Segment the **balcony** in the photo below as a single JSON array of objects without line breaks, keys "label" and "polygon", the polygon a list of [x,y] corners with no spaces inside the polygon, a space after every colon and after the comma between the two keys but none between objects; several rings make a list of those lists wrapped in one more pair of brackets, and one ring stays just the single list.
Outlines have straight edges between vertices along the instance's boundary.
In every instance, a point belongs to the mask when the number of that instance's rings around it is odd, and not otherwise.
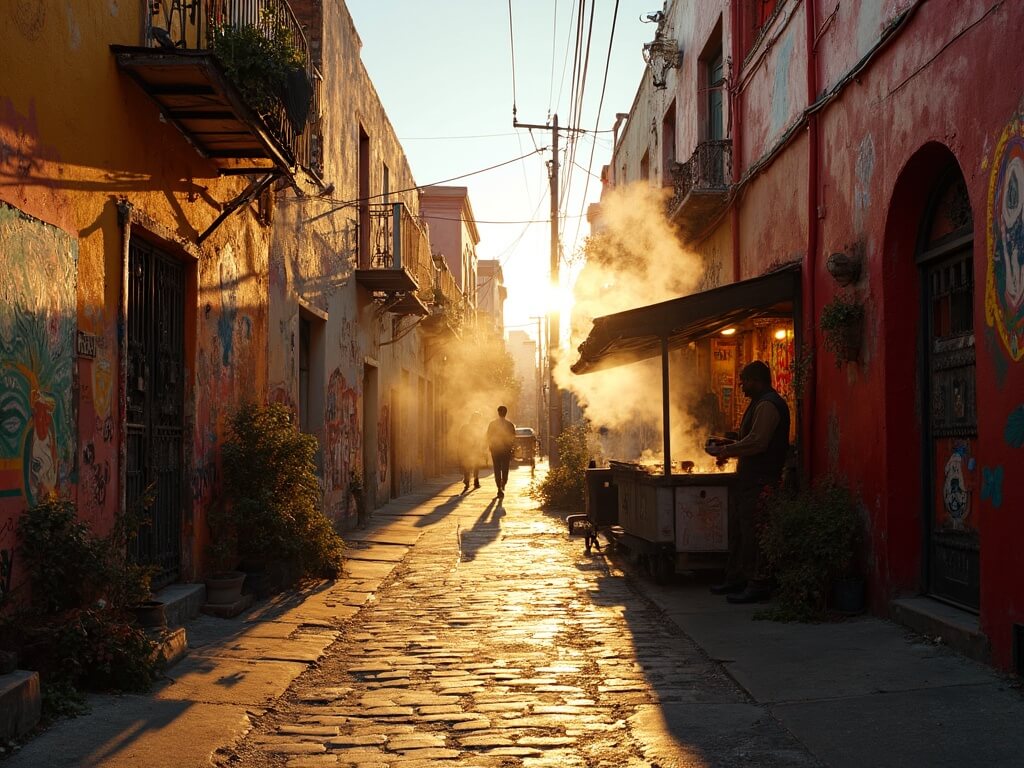
[{"label": "balcony", "polygon": [[700,141],[687,163],[673,163],[670,183],[673,193],[667,204],[667,214],[686,239],[693,239],[704,233],[728,204],[732,176],[731,155],[731,140]]},{"label": "balcony", "polygon": [[177,127],[202,155],[218,163],[222,173],[271,173],[292,175],[300,165],[319,177],[323,174],[320,105],[321,74],[312,63],[306,38],[287,0],[171,0],[146,3],[147,14],[142,46],[111,45],[118,67],[136,82],[155,101],[166,119]]},{"label": "balcony", "polygon": [[360,268],[355,271],[356,282],[380,300],[386,311],[398,314],[429,315],[427,304],[434,303],[434,268],[427,234],[403,202],[368,206],[362,218],[369,226],[365,242],[361,242]]},{"label": "balcony", "polygon": [[430,314],[423,322],[422,327],[427,336],[459,335],[466,319],[467,309],[465,296],[457,284],[443,256],[437,256],[433,258],[437,269],[433,293],[433,303],[429,308]]}]

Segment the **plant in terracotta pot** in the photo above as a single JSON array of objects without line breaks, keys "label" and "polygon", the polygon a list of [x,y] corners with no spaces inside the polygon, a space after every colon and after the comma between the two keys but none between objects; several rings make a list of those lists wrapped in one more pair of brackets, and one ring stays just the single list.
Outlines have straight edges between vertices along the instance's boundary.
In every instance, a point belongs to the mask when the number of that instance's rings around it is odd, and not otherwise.
[{"label": "plant in terracotta pot", "polygon": [[864,305],[858,300],[839,294],[823,306],[819,320],[819,326],[824,335],[824,347],[836,356],[837,366],[845,362],[853,362],[858,359],[863,335]]}]

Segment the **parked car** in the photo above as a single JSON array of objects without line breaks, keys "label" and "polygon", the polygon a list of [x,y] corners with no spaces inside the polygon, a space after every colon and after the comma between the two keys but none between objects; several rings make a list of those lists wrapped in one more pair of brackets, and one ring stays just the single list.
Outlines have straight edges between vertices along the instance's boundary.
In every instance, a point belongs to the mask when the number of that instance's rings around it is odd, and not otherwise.
[{"label": "parked car", "polygon": [[516,433],[515,444],[513,448],[512,462],[514,465],[525,464],[529,464],[531,468],[535,467],[537,448],[537,438],[534,429],[529,427],[516,427]]}]

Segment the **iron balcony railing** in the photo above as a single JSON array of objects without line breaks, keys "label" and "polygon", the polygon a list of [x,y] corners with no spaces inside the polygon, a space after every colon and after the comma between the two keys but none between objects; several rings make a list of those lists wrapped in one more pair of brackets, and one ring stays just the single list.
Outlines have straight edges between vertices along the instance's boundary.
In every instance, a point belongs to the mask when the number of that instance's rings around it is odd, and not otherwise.
[{"label": "iron balcony railing", "polygon": [[370,222],[369,247],[370,269],[403,269],[413,277],[418,287],[417,296],[425,304],[434,303],[434,267],[427,233],[403,202],[369,205]]},{"label": "iron balcony railing", "polygon": [[[213,51],[217,33],[226,30],[250,33],[265,40],[289,46],[303,63],[304,84],[292,78],[270,107],[251,105],[269,129],[295,156],[296,163],[322,175],[322,139],[320,93],[322,77],[312,60],[307,37],[287,0],[153,0],[147,4],[149,10],[145,32],[145,46],[172,49]],[[306,112],[306,120],[299,125],[296,116]]]},{"label": "iron balcony railing", "polygon": [[689,159],[684,163],[673,164],[671,175],[673,194],[667,204],[670,214],[675,211],[692,192],[728,192],[732,177],[731,152],[731,140],[700,141]]}]

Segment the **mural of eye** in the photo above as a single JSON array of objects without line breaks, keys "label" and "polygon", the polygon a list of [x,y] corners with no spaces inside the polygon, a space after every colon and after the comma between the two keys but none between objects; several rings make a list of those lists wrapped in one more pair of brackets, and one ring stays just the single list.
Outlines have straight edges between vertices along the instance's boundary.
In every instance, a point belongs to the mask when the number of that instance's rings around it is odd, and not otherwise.
[{"label": "mural of eye", "polygon": [[1024,355],[1024,125],[1018,116],[1005,130],[996,148],[990,179],[988,202],[988,241],[985,307],[987,324],[996,330],[1011,360],[1021,360]]}]

